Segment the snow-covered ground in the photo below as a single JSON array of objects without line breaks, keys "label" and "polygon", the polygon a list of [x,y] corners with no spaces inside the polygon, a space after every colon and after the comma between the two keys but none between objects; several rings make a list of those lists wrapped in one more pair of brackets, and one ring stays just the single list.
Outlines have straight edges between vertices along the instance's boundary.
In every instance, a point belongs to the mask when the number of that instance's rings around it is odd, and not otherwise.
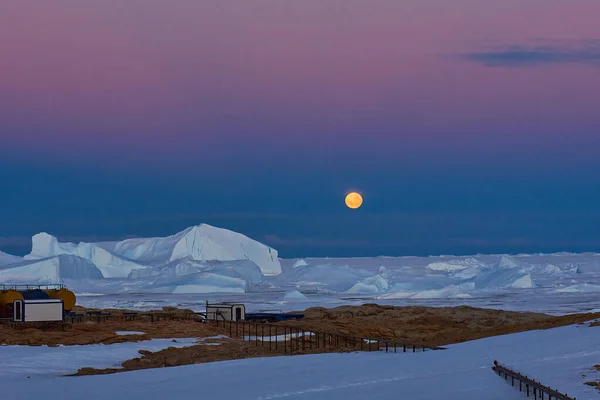
[{"label": "snow-covered ground", "polygon": [[11,377],[10,384],[3,387],[3,398],[16,400],[37,398],[59,392],[62,399],[143,399],[147,400],[171,398],[175,399],[262,400],[275,399],[372,400],[422,399],[499,400],[522,399],[523,395],[490,370],[494,360],[579,399],[592,399],[600,396],[594,389],[584,385],[585,381],[600,378],[600,373],[590,369],[600,358],[600,352],[598,348],[600,327],[591,328],[585,325],[564,327],[543,331],[532,331],[490,338],[449,346],[448,350],[419,353],[355,353],[259,358],[138,371],[110,375],[47,378],[59,371],[69,371],[81,366],[102,366],[117,361],[116,357],[105,363],[102,356],[95,356],[98,350],[90,350],[85,363],[76,357],[60,356],[61,348],[42,350],[56,352],[39,356],[45,361],[35,363],[35,368],[46,369],[40,377],[29,368],[26,373],[32,377],[28,380],[23,367],[23,359],[10,359],[39,351],[39,348],[23,348],[22,353],[9,353],[15,350],[0,348],[0,379]]},{"label": "snow-covered ground", "polygon": [[85,367],[108,368],[119,368],[122,361],[139,357],[138,350],[158,351],[171,347],[183,347],[195,344],[198,339],[192,338],[185,338],[181,339],[155,339],[138,342],[119,343],[106,345],[102,344],[51,347],[45,346],[0,346],[0,383],[9,379],[36,378],[52,378],[63,375],[75,373],[80,368]]},{"label": "snow-covered ground", "polygon": [[542,254],[406,257],[280,259],[276,250],[238,233],[202,224],[164,238],[129,239],[121,242],[81,243],[62,243],[45,232],[32,237],[32,252],[23,258],[0,253],[0,284],[31,284],[64,283],[78,294],[78,303],[85,306],[148,309],[167,305],[185,307],[201,311],[206,301],[240,301],[248,304],[249,310],[300,310],[310,306],[332,306],[344,304],[359,304],[367,301],[385,304],[448,305],[466,304],[475,306],[546,312],[560,314],[600,309],[600,254]]}]

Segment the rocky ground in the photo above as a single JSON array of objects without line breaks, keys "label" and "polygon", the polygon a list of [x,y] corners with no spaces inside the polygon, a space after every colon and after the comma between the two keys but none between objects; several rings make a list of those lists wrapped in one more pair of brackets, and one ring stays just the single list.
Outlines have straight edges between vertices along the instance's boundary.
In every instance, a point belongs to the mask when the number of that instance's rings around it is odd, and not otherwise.
[{"label": "rocky ground", "polygon": [[584,322],[600,317],[600,313],[590,314],[575,314],[557,317],[539,313],[514,312],[461,306],[457,307],[397,307],[366,304],[359,307],[351,306],[343,306],[331,309],[319,308],[309,308],[304,313],[304,319],[285,322],[284,325],[327,332],[333,332],[370,338],[383,338],[413,344],[431,346],[440,346],[488,337],[537,329],[545,329]]},{"label": "rocky ground", "polygon": [[[282,326],[377,339],[385,339],[426,346],[439,346],[492,336],[536,329],[544,329],[589,321],[600,317],[600,313],[592,314],[581,314],[557,317],[536,313],[526,313],[464,307],[431,308],[427,307],[396,307],[367,304],[359,307],[344,306],[332,309],[310,308],[304,312],[306,318],[278,324]],[[104,322],[90,320],[61,327],[47,327],[43,328],[0,326],[0,345],[81,345],[99,343],[109,344],[114,343],[146,340],[154,338],[206,338],[222,335],[229,336],[229,328],[198,322],[198,317],[188,310],[167,309],[154,311],[155,316],[165,312],[170,312],[180,319],[158,321],[147,314],[135,321],[127,321],[119,317],[125,310],[103,310],[116,316]],[[123,369],[105,369],[81,368],[76,375],[102,374],[141,369],[163,367],[242,358],[274,356],[283,354],[281,343],[277,350],[271,345],[256,346],[256,342],[249,342],[228,338],[202,339],[195,345],[183,348],[170,348],[157,352],[140,351],[140,357],[123,362]],[[313,345],[317,337],[295,342],[295,355],[325,351]],[[357,342],[344,348],[337,347],[335,351],[351,351],[357,349]],[[136,331],[144,333],[137,335],[117,335],[117,331]]]}]

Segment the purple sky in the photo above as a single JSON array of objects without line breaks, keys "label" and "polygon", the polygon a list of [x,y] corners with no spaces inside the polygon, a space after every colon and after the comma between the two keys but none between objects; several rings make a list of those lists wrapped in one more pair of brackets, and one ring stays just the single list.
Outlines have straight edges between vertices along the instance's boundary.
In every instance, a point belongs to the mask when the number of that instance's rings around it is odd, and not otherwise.
[{"label": "purple sky", "polygon": [[[564,182],[588,206],[595,203],[596,186],[583,178],[600,166],[600,1],[592,0],[371,0],[231,0],[94,0],[4,0],[0,5],[0,169],[11,197],[0,199],[0,237],[25,236],[42,229],[62,231],[64,235],[145,235],[144,223],[96,230],[92,216],[77,233],[64,224],[65,218],[42,222],[41,216],[58,215],[81,203],[81,216],[90,208],[109,214],[123,205],[122,188],[131,189],[127,202],[133,210],[157,192],[203,200],[209,195],[234,196],[235,190],[270,193],[245,203],[226,196],[204,209],[219,208],[219,213],[249,213],[261,223],[262,213],[281,212],[295,219],[304,208],[293,201],[304,191],[320,198],[310,210],[318,223],[317,213],[336,209],[347,189],[365,190],[365,207],[381,201],[374,211],[406,213],[415,205],[429,204],[429,211],[439,213],[447,205],[430,201],[431,197],[451,198],[452,207],[486,209],[510,192],[524,202],[508,199],[510,211],[556,207],[577,212],[584,206],[568,196],[551,206],[543,202]],[[300,223],[286,231],[274,222],[262,231],[253,231],[255,224],[217,220],[211,222],[234,228],[241,224],[248,234],[285,238],[299,235],[307,242],[318,240]],[[578,229],[567,229],[571,216],[566,210],[554,243],[600,238],[578,213]],[[165,198],[145,210],[162,221],[180,213],[182,205]],[[59,197],[68,192],[73,204],[58,203],[32,214],[33,198]],[[511,244],[525,236],[528,243],[537,243],[533,233],[516,233],[509,229],[487,239]],[[481,188],[488,183],[470,175],[485,174],[502,180],[498,190]],[[187,216],[168,230],[202,222],[203,214]],[[373,219],[352,228],[396,229]],[[97,191],[98,204],[86,206],[84,189]],[[162,224],[148,222],[152,234],[169,234]],[[479,241],[488,237],[473,224],[471,236]],[[342,231],[332,231],[328,240],[339,240]],[[146,189],[135,192],[131,187],[143,181]],[[409,220],[429,235],[422,221]],[[546,229],[530,221],[534,233]],[[579,236],[561,237],[560,232],[576,232]],[[462,192],[447,196],[457,186]],[[495,215],[491,221],[509,219]],[[200,192],[210,186],[210,194]]]},{"label": "purple sky", "polygon": [[[477,0],[339,1],[305,0],[300,2],[262,1],[87,1],[69,0],[41,1],[11,0],[3,3],[0,18],[0,110],[2,147],[61,152],[84,149],[92,154],[114,148],[142,148],[148,152],[204,152],[207,148],[237,139],[259,150],[265,146],[314,148],[316,141],[327,147],[354,147],[377,141],[396,146],[452,146],[472,148],[494,146],[532,146],[546,148],[594,142],[600,125],[600,69],[600,31],[598,2],[557,0],[484,2]],[[520,46],[527,51],[576,52],[575,57],[529,58],[510,66],[511,46]],[[500,53],[499,66],[486,66],[485,52]],[[471,53],[480,53],[481,59],[465,57]],[[593,52],[588,60],[581,52]]]}]

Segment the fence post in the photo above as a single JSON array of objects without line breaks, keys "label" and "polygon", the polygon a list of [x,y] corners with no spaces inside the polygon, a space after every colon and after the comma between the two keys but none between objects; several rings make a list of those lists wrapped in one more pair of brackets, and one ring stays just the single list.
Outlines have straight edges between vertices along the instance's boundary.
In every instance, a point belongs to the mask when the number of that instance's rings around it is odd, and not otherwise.
[{"label": "fence post", "polygon": [[275,329],[275,350],[277,350],[278,344],[278,328],[276,324]]},{"label": "fence post", "polygon": [[287,354],[287,342],[286,329],[287,329],[285,325],[284,328],[284,354]]},{"label": "fence post", "polygon": [[298,328],[294,328],[294,337],[295,341],[294,346],[294,351],[299,351],[299,333],[298,335],[299,330]]},{"label": "fence post", "polygon": [[388,353],[388,342],[386,341],[385,343],[386,353]]},{"label": "fence post", "polygon": [[416,348],[414,344],[413,347],[413,352],[416,352]]},{"label": "fence post", "polygon": [[264,325],[262,325],[261,328],[261,347],[264,347]]},{"label": "fence post", "polygon": [[272,325],[269,325],[269,350],[271,350],[272,346],[272,336],[273,338],[271,331],[272,333]]},{"label": "fence post", "polygon": [[306,332],[303,328],[302,330],[302,349],[304,352],[306,347],[305,344],[305,334]]}]

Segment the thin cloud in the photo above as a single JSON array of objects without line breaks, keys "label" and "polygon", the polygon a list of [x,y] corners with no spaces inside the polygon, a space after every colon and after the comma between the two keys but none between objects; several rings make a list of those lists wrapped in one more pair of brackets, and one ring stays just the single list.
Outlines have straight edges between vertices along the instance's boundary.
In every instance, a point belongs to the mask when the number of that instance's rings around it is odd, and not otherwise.
[{"label": "thin cloud", "polygon": [[576,43],[558,40],[554,41],[544,40],[532,45],[514,45],[496,46],[484,51],[477,51],[459,55],[459,58],[466,61],[475,62],[490,67],[530,67],[565,64],[582,64],[600,67],[600,41],[592,40],[586,40]]}]

